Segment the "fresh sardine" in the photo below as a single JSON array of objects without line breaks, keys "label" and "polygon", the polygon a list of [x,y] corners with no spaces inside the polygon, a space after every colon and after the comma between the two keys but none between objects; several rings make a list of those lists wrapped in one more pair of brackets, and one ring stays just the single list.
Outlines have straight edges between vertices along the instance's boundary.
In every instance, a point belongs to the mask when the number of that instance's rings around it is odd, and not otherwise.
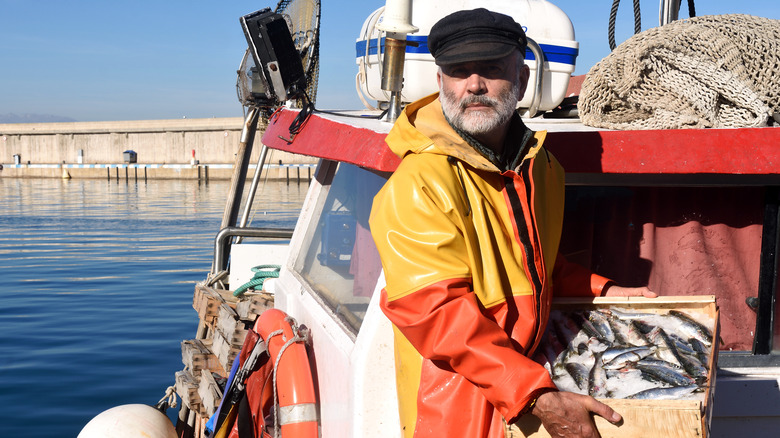
[{"label": "fresh sardine", "polygon": [[698,384],[703,384],[707,381],[708,373],[707,368],[702,364],[696,356],[691,355],[681,354],[680,357],[681,358],[683,367],[687,373],[694,377]]},{"label": "fresh sardine", "polygon": [[589,321],[593,324],[594,328],[601,334],[606,341],[611,343],[615,342],[615,335],[608,321],[608,318],[602,313],[596,310],[588,312],[588,317]]},{"label": "fresh sardine", "polygon": [[603,369],[611,370],[623,368],[630,364],[637,362],[643,358],[648,356],[654,352],[654,348],[645,347],[630,351],[629,351],[618,356],[603,365]]},{"label": "fresh sardine", "polygon": [[637,326],[633,321],[625,321],[613,316],[609,316],[608,321],[614,332],[616,341],[621,344],[628,344],[638,346],[643,346],[650,345],[650,343],[641,332]]},{"label": "fresh sardine", "polygon": [[566,370],[571,376],[574,380],[578,388],[586,393],[587,393],[588,389],[589,371],[584,365],[576,362],[572,362],[564,365]]},{"label": "fresh sardine", "polygon": [[589,395],[598,398],[605,398],[610,397],[606,387],[607,383],[607,375],[602,363],[601,354],[596,354],[594,366],[591,369],[589,375]]},{"label": "fresh sardine", "polygon": [[683,367],[682,360],[673,343],[668,337],[663,329],[659,327],[657,327],[648,334],[648,338],[657,346],[656,356],[661,359],[679,366]]},{"label": "fresh sardine", "polygon": [[641,391],[625,398],[632,399],[655,399],[664,400],[679,399],[689,395],[699,389],[698,385],[693,384],[685,386],[666,388],[657,388]]},{"label": "fresh sardine", "polygon": [[631,346],[626,347],[612,347],[606,350],[602,355],[602,361],[605,363],[612,361],[615,358],[625,353],[633,351],[639,350],[647,347]]},{"label": "fresh sardine", "polygon": [[643,375],[653,380],[659,381],[674,386],[687,386],[697,383],[693,378],[682,373],[672,367],[661,366],[644,363],[640,361],[636,363],[635,367],[643,373]]},{"label": "fresh sardine", "polygon": [[711,331],[706,327],[688,315],[682,312],[674,310],[670,310],[669,314],[681,321],[681,329],[690,337],[697,339],[707,345],[712,345],[713,336]]}]

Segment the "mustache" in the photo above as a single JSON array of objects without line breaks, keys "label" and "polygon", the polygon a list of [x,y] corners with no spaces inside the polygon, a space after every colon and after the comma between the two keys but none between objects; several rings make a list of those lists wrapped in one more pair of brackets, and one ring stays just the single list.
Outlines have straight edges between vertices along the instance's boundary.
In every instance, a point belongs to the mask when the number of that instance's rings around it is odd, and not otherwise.
[{"label": "mustache", "polygon": [[498,106],[499,103],[498,100],[484,95],[471,95],[462,99],[459,103],[460,109],[466,109],[469,105],[474,104],[478,104],[487,106],[494,109]]}]

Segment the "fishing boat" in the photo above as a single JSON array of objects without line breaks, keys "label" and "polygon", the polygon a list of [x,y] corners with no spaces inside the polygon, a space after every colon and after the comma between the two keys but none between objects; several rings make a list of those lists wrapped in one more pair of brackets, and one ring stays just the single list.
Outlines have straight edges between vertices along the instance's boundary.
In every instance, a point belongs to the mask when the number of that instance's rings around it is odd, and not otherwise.
[{"label": "fishing boat", "polygon": [[[401,161],[383,141],[405,104],[436,91],[435,66],[424,42],[433,23],[450,12],[478,7],[480,2],[463,0],[413,2],[389,0],[366,20],[356,40],[357,76],[365,112],[318,112],[312,103],[316,90],[319,2],[283,1],[275,8],[241,17],[248,44],[239,72],[239,94],[247,112],[224,217],[214,245],[214,262],[208,277],[196,286],[193,303],[201,323],[193,338],[182,343],[184,369],[176,373],[176,391],[181,400],[176,436],[210,437],[231,406],[222,400],[236,392],[257,357],[256,345],[265,344],[274,380],[268,429],[284,436],[361,437],[401,437],[395,379],[392,326],[380,309],[378,299],[385,278],[367,224],[374,196]],[[572,78],[578,47],[567,13],[546,0],[494,1],[493,8],[527,25],[530,46],[525,58],[533,77],[519,110],[530,129],[548,131],[546,146],[567,170],[567,209],[562,250],[572,259],[630,286],[648,284],[665,296],[639,307],[698,307],[720,312],[720,348],[715,350],[706,400],[677,409],[673,403],[640,408],[673,413],[667,419],[692,428],[669,431],[668,436],[768,436],[780,426],[780,360],[776,353],[777,248],[780,241],[780,129],[769,127],[674,129],[607,129],[584,125],[575,107],[583,78]],[[295,230],[255,228],[247,225],[268,148],[320,158]],[[250,183],[246,172],[260,119],[267,121],[261,140],[260,162]],[[661,1],[661,25],[676,21],[680,1]],[[260,341],[247,342],[248,333],[261,333]],[[286,243],[263,243],[270,238]]]}]

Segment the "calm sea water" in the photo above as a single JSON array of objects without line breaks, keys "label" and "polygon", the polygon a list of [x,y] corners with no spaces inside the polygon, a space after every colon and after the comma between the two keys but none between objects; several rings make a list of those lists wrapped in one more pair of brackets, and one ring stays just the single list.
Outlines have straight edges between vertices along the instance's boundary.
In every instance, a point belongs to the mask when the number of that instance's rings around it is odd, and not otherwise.
[{"label": "calm sea water", "polygon": [[[0,435],[22,437],[74,437],[92,417],[113,406],[132,403],[155,404],[163,397],[166,388],[174,384],[174,373],[182,369],[180,341],[194,337],[198,318],[192,307],[193,284],[205,278],[211,264],[214,238],[221,222],[229,182],[160,181],[134,182],[96,180],[18,179],[0,178]],[[252,226],[293,227],[307,188],[305,184],[268,183],[257,198],[262,207]],[[169,416],[175,416],[175,409],[168,409]]]}]

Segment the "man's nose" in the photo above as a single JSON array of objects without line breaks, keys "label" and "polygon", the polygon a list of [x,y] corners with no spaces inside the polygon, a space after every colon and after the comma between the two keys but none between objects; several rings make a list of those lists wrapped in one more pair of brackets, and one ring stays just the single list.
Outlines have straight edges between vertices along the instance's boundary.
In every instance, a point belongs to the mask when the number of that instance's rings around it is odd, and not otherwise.
[{"label": "man's nose", "polygon": [[478,73],[474,72],[467,79],[467,91],[471,94],[479,95],[484,94],[487,92],[486,82],[485,78]]}]

